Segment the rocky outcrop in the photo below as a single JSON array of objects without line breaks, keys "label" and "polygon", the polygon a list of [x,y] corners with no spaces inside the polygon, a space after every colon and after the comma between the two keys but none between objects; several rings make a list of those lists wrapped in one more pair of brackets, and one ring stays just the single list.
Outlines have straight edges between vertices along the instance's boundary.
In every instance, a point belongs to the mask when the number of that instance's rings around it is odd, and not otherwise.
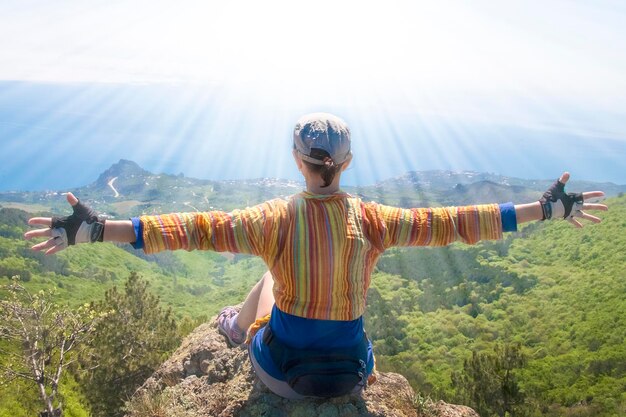
[{"label": "rocky outcrop", "polygon": [[224,337],[218,333],[214,321],[200,326],[184,340],[179,348],[136,393],[128,403],[127,417],[197,417],[202,416],[239,417],[267,416],[272,417],[291,416],[306,417],[310,416],[335,417],[377,416],[418,417],[479,417],[476,413],[468,407],[421,401],[403,376],[393,373],[377,373],[378,381],[359,396],[348,396],[327,400],[313,400],[290,401],[277,396],[267,390],[255,376],[244,348],[228,348]]}]

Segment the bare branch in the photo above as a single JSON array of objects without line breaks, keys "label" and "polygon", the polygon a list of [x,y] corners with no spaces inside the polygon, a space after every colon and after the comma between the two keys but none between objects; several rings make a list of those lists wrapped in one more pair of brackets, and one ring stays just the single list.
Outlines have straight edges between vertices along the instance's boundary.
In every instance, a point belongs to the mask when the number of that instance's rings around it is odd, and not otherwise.
[{"label": "bare branch", "polygon": [[21,372],[15,370],[7,367],[5,366],[0,366],[4,371],[6,375],[7,375],[13,379],[18,378],[20,378],[32,381],[37,382],[37,381],[33,375],[29,373]]},{"label": "bare branch", "polygon": [[52,391],[50,396],[52,400],[55,398],[57,393],[59,380],[61,375],[62,370],[64,366],[64,358],[66,353],[65,348],[66,340],[63,340],[60,349],[59,357],[59,361],[57,367],[56,373],[52,381]]},{"label": "bare branch", "polygon": [[0,354],[11,360],[0,366],[0,370],[12,380],[18,378],[34,382],[38,386],[39,395],[48,413],[52,413],[58,392],[63,370],[70,364],[76,362],[67,356],[87,339],[95,326],[96,318],[80,307],[76,312],[52,303],[52,291],[33,293],[15,282],[12,286],[4,286],[10,294],[10,300],[0,300],[0,339],[8,341],[16,346],[13,350],[11,346],[0,349]]}]

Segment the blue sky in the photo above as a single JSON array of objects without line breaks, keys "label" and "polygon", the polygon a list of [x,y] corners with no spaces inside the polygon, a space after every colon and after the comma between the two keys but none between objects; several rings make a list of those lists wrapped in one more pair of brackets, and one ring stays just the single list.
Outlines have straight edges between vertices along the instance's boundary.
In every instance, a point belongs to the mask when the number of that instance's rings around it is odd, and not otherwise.
[{"label": "blue sky", "polygon": [[624,1],[527,1],[366,1],[266,2],[160,1],[4,1],[0,5],[0,156],[0,190],[58,188],[83,185],[120,158],[134,159],[148,169],[206,178],[298,177],[289,153],[291,126],[300,114],[317,110],[336,112],[350,123],[354,136],[355,164],[345,177],[349,184],[366,184],[411,170],[434,169],[477,170],[530,178],[552,178],[565,169],[581,179],[626,183],[626,11]]}]

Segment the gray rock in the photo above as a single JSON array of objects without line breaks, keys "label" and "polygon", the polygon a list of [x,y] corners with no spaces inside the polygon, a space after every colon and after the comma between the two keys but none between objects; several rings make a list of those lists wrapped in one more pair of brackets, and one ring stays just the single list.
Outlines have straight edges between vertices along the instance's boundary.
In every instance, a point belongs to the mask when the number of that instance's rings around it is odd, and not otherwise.
[{"label": "gray rock", "polygon": [[415,394],[408,382],[403,376],[393,373],[377,373],[378,380],[359,396],[347,396],[326,400],[311,399],[296,401],[286,400],[271,393],[255,376],[245,348],[229,348],[223,336],[219,335],[214,321],[200,326],[186,338],[175,352],[135,394],[127,404],[127,417],[193,417],[208,416],[231,417],[318,417],[356,417],[360,416],[381,417],[385,416],[404,417],[479,417],[472,409],[463,406],[451,405],[441,402],[418,407]]}]

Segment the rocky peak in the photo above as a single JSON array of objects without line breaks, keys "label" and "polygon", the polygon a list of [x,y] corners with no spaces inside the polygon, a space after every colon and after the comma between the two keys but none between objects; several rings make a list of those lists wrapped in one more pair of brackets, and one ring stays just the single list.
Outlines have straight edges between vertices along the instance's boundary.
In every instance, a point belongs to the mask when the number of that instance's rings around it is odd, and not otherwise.
[{"label": "rocky peak", "polygon": [[102,173],[95,183],[101,186],[106,186],[111,179],[118,177],[122,179],[125,179],[137,177],[147,177],[152,175],[152,173],[142,168],[136,163],[130,160],[120,159],[120,160]]},{"label": "rocky peak", "polygon": [[356,417],[360,416],[431,417],[479,417],[476,412],[467,407],[442,403],[427,403],[420,401],[404,377],[394,373],[377,373],[378,381],[359,396],[348,396],[327,400],[287,400],[273,394],[256,378],[249,361],[247,351],[243,348],[228,348],[224,337],[219,334],[214,321],[200,326],[186,338],[175,352],[135,394],[128,404],[127,417],[167,416],[176,417],[216,416],[224,417],[281,416],[299,416]]}]

